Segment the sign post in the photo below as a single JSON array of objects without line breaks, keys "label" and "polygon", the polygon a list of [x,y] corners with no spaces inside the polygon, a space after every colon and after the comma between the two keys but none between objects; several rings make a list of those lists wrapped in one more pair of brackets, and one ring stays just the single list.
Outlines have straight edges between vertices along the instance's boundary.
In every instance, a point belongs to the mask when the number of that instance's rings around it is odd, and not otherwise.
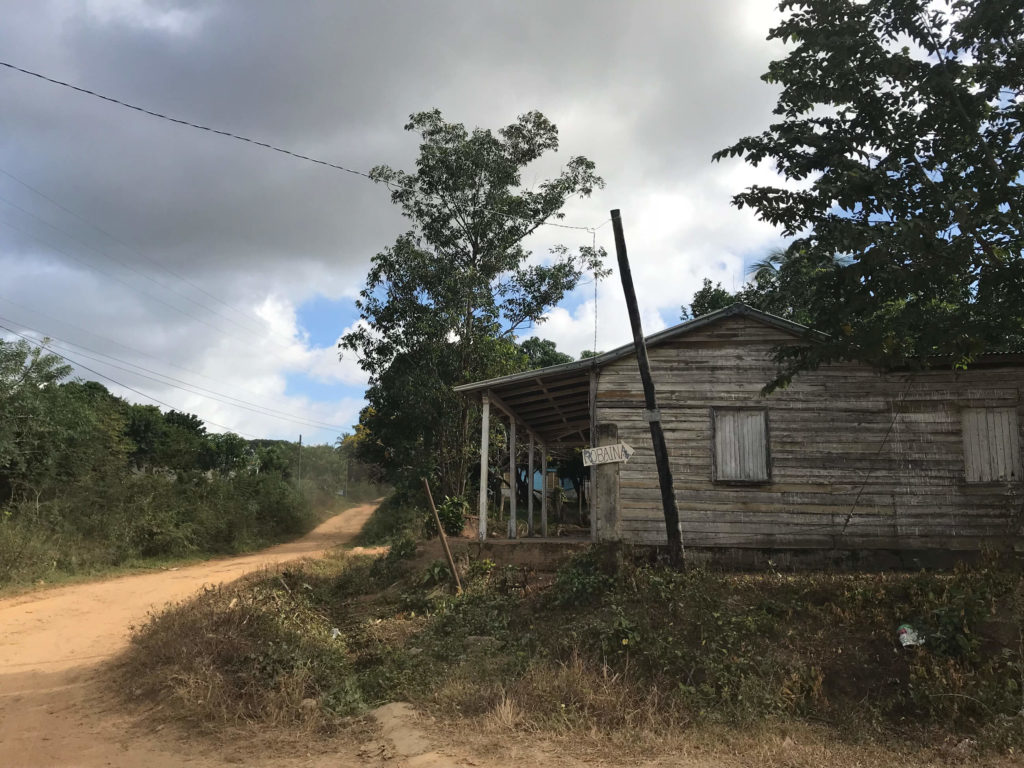
[{"label": "sign post", "polygon": [[626,463],[636,451],[626,443],[620,443],[615,445],[602,446],[582,449],[582,454],[584,466],[589,466],[610,463]]}]

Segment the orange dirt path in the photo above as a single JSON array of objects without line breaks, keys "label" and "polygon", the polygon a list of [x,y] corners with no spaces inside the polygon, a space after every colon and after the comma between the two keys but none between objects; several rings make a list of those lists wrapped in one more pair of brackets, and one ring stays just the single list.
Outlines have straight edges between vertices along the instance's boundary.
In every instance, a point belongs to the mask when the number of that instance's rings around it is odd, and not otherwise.
[{"label": "orange dirt path", "polygon": [[[129,731],[131,718],[111,713],[94,682],[96,666],[127,646],[131,626],[144,620],[149,612],[194,594],[204,586],[231,581],[251,571],[296,559],[320,556],[331,548],[349,541],[362,527],[377,505],[367,503],[332,517],[303,538],[250,555],[213,560],[177,569],[56,588],[0,600],[0,768],[116,768],[224,765],[233,761],[231,755],[184,754],[182,744]],[[309,765],[313,763],[267,758],[267,763],[247,755],[247,765]],[[331,765],[345,765],[335,757]]]},{"label": "orange dirt path", "polygon": [[[244,734],[191,740],[186,734],[153,728],[137,715],[124,711],[98,681],[98,665],[123,650],[129,639],[131,626],[144,620],[149,612],[190,596],[205,586],[233,580],[251,571],[296,559],[319,556],[329,549],[352,540],[376,506],[368,503],[335,516],[301,539],[251,555],[220,559],[182,568],[75,585],[0,600],[0,768],[219,768],[238,764],[254,768],[495,768],[507,766],[546,768],[635,765],[650,768],[814,768],[821,766],[945,766],[947,761],[890,754],[886,748],[832,744],[817,735],[798,745],[783,732],[768,737],[756,734],[743,746],[677,743],[676,748],[651,760],[619,760],[588,747],[589,739],[577,736],[555,742],[534,734],[490,728],[486,735],[475,735],[460,722],[434,723],[403,703],[388,704],[373,713],[381,729],[376,740],[359,746],[342,739],[305,743],[296,738],[293,747],[273,753]],[[1003,767],[1017,764],[1014,758],[996,758],[980,764]]]}]

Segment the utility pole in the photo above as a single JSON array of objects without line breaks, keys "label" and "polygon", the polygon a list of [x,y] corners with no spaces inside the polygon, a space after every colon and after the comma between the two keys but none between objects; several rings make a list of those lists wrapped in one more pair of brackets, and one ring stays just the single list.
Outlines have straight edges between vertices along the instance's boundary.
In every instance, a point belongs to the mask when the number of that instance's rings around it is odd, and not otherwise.
[{"label": "utility pole", "polygon": [[634,345],[645,398],[645,417],[649,423],[659,480],[671,563],[676,566],[681,560],[683,549],[677,505],[674,493],[673,482],[666,444],[661,424],[652,376],[627,254],[620,211],[616,208],[611,214],[618,264],[633,335]]},{"label": "utility pole", "polygon": [[297,474],[298,484],[301,485],[301,472],[302,442],[302,436],[300,433],[298,443],[298,451]]}]

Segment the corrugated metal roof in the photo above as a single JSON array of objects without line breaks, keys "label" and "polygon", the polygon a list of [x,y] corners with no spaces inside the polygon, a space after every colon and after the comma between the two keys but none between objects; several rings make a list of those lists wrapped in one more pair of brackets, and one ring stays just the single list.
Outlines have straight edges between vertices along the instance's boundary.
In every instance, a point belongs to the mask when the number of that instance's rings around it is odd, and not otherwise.
[{"label": "corrugated metal roof", "polygon": [[[646,346],[651,347],[706,326],[726,317],[737,316],[747,316],[790,333],[797,337],[823,337],[819,332],[797,323],[761,311],[742,303],[735,303],[730,306],[671,327],[645,337]],[[478,392],[515,382],[560,375],[580,370],[597,369],[635,353],[634,344],[630,343],[594,357],[458,386],[454,388],[456,392]]]},{"label": "corrugated metal roof", "polygon": [[[635,353],[635,346],[631,343],[594,357],[455,387],[455,391],[468,394],[488,395],[495,406],[504,411],[514,413],[517,420],[525,425],[540,440],[549,444],[561,443],[585,445],[590,444],[590,410],[589,393],[591,372]],[[796,338],[821,335],[807,327],[760,311],[741,303],[730,306],[650,335],[645,340],[649,348],[731,316],[747,316],[790,333]]]},{"label": "corrugated metal roof", "polygon": [[[467,394],[491,394],[493,403],[502,410],[515,412],[517,421],[524,424],[536,437],[548,443],[567,442],[571,444],[587,445],[590,441],[589,387],[591,372],[636,353],[632,342],[594,357],[457,386],[454,391]],[[736,303],[725,308],[663,330],[645,337],[646,346],[653,347],[730,317],[744,316],[791,334],[795,339],[824,340],[828,338],[825,334],[800,324],[764,312],[742,303]],[[978,356],[973,365],[1003,365],[1024,362],[1024,355],[1017,353],[993,353]]]}]

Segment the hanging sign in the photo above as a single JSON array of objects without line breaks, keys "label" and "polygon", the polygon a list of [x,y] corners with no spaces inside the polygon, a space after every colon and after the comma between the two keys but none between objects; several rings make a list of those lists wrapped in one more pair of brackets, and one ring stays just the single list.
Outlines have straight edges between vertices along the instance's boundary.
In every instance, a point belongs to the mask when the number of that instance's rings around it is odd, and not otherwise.
[{"label": "hanging sign", "polygon": [[585,448],[582,450],[583,462],[585,466],[589,466],[610,463],[626,463],[635,452],[632,447],[624,443],[614,445],[602,446],[591,448]]}]

